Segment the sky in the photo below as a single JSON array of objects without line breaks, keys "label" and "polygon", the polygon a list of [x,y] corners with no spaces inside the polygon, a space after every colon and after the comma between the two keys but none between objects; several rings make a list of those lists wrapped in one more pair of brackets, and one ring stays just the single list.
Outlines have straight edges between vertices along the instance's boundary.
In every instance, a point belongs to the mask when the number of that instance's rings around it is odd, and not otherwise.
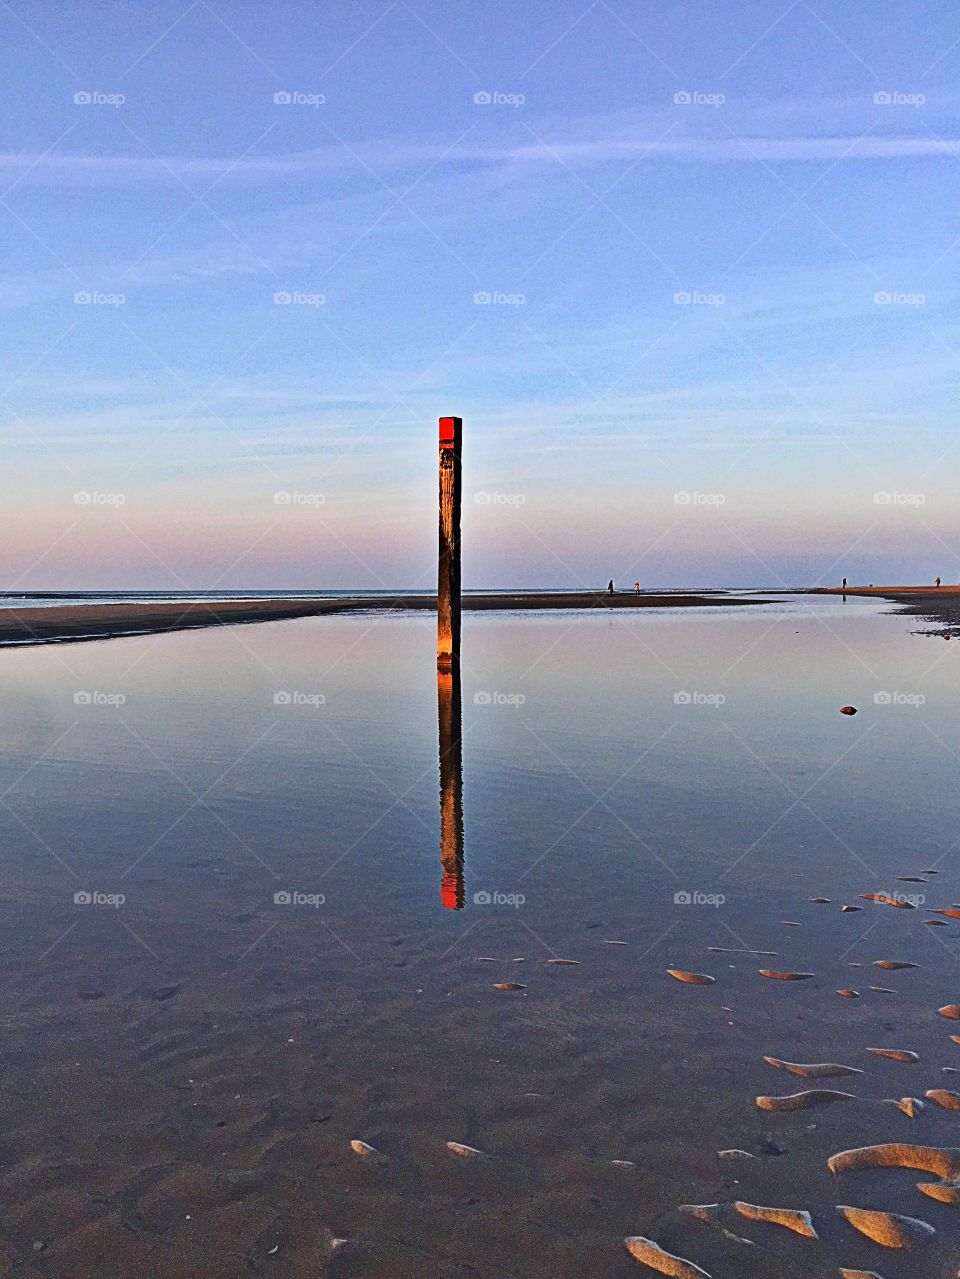
[{"label": "sky", "polygon": [[126,4],[0,0],[0,420],[4,457],[0,589],[430,588],[436,580],[436,418],[464,417],[464,587],[696,586],[784,586],[960,580],[960,508],[956,503],[960,166],[960,20],[951,1],[717,0],[703,4],[616,0],[361,0]]}]

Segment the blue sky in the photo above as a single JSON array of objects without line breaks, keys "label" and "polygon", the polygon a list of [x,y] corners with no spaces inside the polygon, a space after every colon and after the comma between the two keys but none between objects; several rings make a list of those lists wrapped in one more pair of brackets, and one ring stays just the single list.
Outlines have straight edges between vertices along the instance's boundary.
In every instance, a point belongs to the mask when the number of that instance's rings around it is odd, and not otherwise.
[{"label": "blue sky", "polygon": [[466,419],[464,565],[467,586],[597,584],[712,585],[960,579],[960,521],[955,504],[958,240],[960,23],[951,4],[721,3],[413,3],[88,5],[2,4],[0,410],[5,450],[4,587],[429,586],[435,569],[435,418],[454,411]]}]

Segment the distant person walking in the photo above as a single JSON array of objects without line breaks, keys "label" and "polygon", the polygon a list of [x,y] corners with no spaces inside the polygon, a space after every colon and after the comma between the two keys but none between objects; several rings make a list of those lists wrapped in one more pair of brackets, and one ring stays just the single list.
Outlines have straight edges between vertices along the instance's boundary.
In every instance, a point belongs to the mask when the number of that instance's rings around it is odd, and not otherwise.
[{"label": "distant person walking", "polygon": [[941,579],[938,575],[935,580],[935,584],[937,588],[939,588],[941,584]]},{"label": "distant person walking", "polygon": [[842,583],[842,588],[845,592],[846,591],[847,585],[847,579],[848,578],[844,577]]},{"label": "distant person walking", "polygon": [[614,583],[612,579],[608,582],[608,586],[607,588],[608,594],[612,596],[614,593]]},{"label": "distant person walking", "polygon": [[638,595],[640,594],[640,586],[638,582],[634,582],[634,593]]}]

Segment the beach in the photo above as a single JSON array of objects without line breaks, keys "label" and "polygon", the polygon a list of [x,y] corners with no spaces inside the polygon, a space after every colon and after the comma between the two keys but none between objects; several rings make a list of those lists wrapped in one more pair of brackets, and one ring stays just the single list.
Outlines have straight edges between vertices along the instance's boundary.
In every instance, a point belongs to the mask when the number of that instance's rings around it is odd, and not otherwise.
[{"label": "beach", "polygon": [[[7,852],[0,906],[0,971],[3,977],[5,1267],[30,1279],[119,1279],[134,1270],[167,1279],[326,1275],[367,1279],[574,1279],[647,1273],[623,1249],[624,1236],[647,1235],[718,1279],[829,1279],[844,1264],[898,1279],[947,1279],[956,1268],[955,1208],[924,1197],[904,1170],[833,1176],[826,1164],[835,1152],[884,1140],[955,1146],[957,1116],[929,1101],[913,1121],[886,1100],[952,1086],[960,1054],[936,1008],[955,1000],[960,923],[937,913],[957,900],[955,762],[936,740],[952,741],[958,708],[950,644],[937,656],[885,602],[793,599],[749,608],[656,609],[613,620],[594,610],[476,614],[464,630],[462,760],[465,908],[442,908],[436,684],[424,612],[315,616],[288,626],[210,629],[67,647],[39,645],[0,654],[6,729],[0,753],[0,828]],[[835,1205],[851,1203],[923,1218],[938,1234],[907,1252],[879,1248],[839,1219]],[[735,1201],[810,1211],[819,1240],[735,1215]],[[851,1099],[780,1114],[758,1108],[756,1097],[838,1089]],[[842,1063],[864,1074],[809,1084],[763,1059]],[[725,1204],[724,1230],[680,1212],[681,1204]],[[913,908],[895,909],[861,895],[901,892]],[[870,1048],[916,1051],[914,1065],[872,1055]],[[761,968],[811,975],[795,982],[763,978]],[[706,986],[676,981],[669,969],[712,977]]]},{"label": "beach", "polygon": [[[28,603],[0,608],[0,645],[90,639],[228,625],[245,624],[331,614],[392,611],[436,612],[436,595],[384,595],[308,599],[298,598],[243,599],[209,601],[184,599],[170,602],[49,605],[35,608]],[[736,606],[757,603],[757,598],[729,595],[725,592],[644,594],[614,593],[517,592],[462,596],[463,611],[629,609],[702,607],[708,605]]]}]

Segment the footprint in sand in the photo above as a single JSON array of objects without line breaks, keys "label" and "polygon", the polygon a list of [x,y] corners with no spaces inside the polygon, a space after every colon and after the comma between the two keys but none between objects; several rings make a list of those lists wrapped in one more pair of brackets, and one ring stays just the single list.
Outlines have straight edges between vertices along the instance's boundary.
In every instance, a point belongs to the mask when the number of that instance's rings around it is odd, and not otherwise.
[{"label": "footprint in sand", "polygon": [[798,1076],[808,1078],[817,1078],[856,1075],[864,1074],[863,1070],[835,1063],[795,1063],[766,1056],[762,1059],[768,1064],[776,1068],[785,1070]]},{"label": "footprint in sand", "polygon": [[791,1111],[810,1108],[815,1106],[855,1099],[852,1094],[834,1090],[809,1090],[783,1096],[758,1096],[755,1100],[758,1108],[765,1111]]},{"label": "footprint in sand", "polygon": [[362,1157],[382,1161],[384,1157],[375,1147],[359,1139],[355,1139],[350,1142],[350,1146],[353,1152]]},{"label": "footprint in sand", "polygon": [[682,983],[694,985],[707,985],[714,984],[716,979],[709,975],[681,970],[673,969],[667,969],[668,974]]},{"label": "footprint in sand", "polygon": [[827,1165],[832,1174],[882,1168],[903,1168],[921,1171],[938,1177],[945,1182],[960,1182],[960,1148],[943,1148],[903,1143],[882,1143],[873,1146],[854,1148],[839,1152],[828,1159]]},{"label": "footprint in sand", "polygon": [[816,1240],[818,1236],[813,1226],[810,1213],[804,1210],[759,1206],[736,1200],[734,1207],[740,1215],[750,1220],[779,1225],[803,1237]]},{"label": "footprint in sand", "polygon": [[924,1108],[924,1102],[914,1097],[903,1097],[899,1099],[884,1099],[884,1104],[891,1104],[895,1106],[911,1119],[915,1118]]},{"label": "footprint in sand", "polygon": [[917,1183],[917,1189],[925,1195],[939,1202],[954,1206],[960,1206],[960,1184],[953,1182],[944,1182],[942,1183]]},{"label": "footprint in sand", "polygon": [[633,1236],[624,1238],[624,1245],[632,1257],[659,1273],[677,1279],[711,1279],[710,1274],[694,1263],[667,1252],[652,1240],[641,1236]]},{"label": "footprint in sand", "polygon": [[944,1109],[952,1111],[960,1111],[960,1094],[946,1089],[932,1089],[925,1092],[925,1097],[939,1106]]},{"label": "footprint in sand", "polygon": [[935,1236],[936,1230],[927,1223],[918,1219],[887,1212],[837,1205],[837,1211],[850,1225],[868,1238],[884,1247],[895,1248],[910,1248],[916,1242],[929,1240]]},{"label": "footprint in sand", "polygon": [[760,969],[758,974],[769,979],[784,981],[800,981],[813,978],[816,975],[812,973],[788,972],[781,972],[768,969]]},{"label": "footprint in sand", "polygon": [[868,1048],[865,1050],[874,1055],[879,1056],[905,1064],[915,1063],[920,1060],[918,1054],[909,1050],[876,1048]]},{"label": "footprint in sand", "polygon": [[916,909],[913,903],[881,893],[860,894],[860,898],[881,904],[888,905],[898,909]]}]

